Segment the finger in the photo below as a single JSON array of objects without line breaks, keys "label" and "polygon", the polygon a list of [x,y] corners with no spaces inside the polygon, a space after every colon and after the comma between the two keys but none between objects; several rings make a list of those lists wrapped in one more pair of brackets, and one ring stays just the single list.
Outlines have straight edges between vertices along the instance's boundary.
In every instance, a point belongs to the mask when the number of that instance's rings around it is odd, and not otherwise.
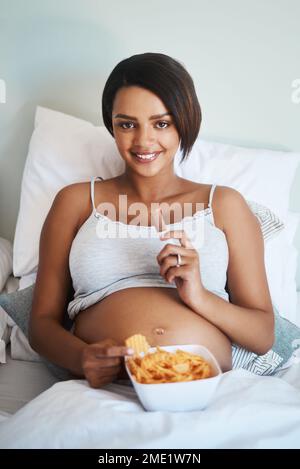
[{"label": "finger", "polygon": [[178,239],[183,247],[189,248],[193,248],[193,243],[192,245],[191,241],[184,230],[173,230],[169,231],[168,231],[161,236],[160,237],[161,240],[169,239],[174,238],[174,239]]},{"label": "finger", "polygon": [[106,347],[98,346],[96,350],[96,356],[97,358],[108,357],[120,357],[129,355],[133,355],[134,351],[131,349],[125,346],[118,346],[112,345],[114,346]]},{"label": "finger", "polygon": [[161,208],[160,207],[156,209],[153,214],[153,221],[157,231],[159,232],[164,231],[166,231],[168,228],[165,222]]},{"label": "finger", "polygon": [[94,372],[102,374],[111,373],[120,368],[122,363],[110,364],[105,363],[101,360],[87,360],[83,365],[83,367],[85,371],[90,373],[94,373]]},{"label": "finger", "polygon": [[116,367],[112,370],[102,369],[95,369],[95,367],[94,367],[90,369],[84,369],[85,374],[86,378],[90,381],[95,381],[105,379],[113,379],[120,374],[121,370],[121,367]]},{"label": "finger", "polygon": [[105,339],[104,339],[99,342],[95,343],[95,345],[105,346],[108,347],[106,346],[120,345],[115,339],[111,338],[107,338]]},{"label": "finger", "polygon": [[114,367],[114,369],[109,371],[107,369],[103,370],[99,370],[98,374],[97,372],[96,374],[98,379],[101,380],[110,380],[110,382],[114,379],[118,377],[121,372],[121,366],[117,367]]},{"label": "finger", "polygon": [[107,349],[107,355],[110,356],[117,356],[121,357],[134,354],[134,350],[129,347],[125,346],[113,346]]},{"label": "finger", "polygon": [[114,366],[116,367],[112,367],[103,369],[103,368],[101,369],[99,374],[101,378],[113,377],[113,376],[118,374],[121,370],[121,366]]},{"label": "finger", "polygon": [[96,357],[90,361],[96,366],[103,367],[107,367],[107,368],[115,366],[120,366],[121,362],[121,358],[119,357],[113,357],[109,358],[105,357]]},{"label": "finger", "polygon": [[160,265],[163,263],[164,259],[171,255],[175,255],[180,254],[182,258],[185,257],[187,261],[188,258],[193,258],[195,255],[195,249],[185,248],[181,246],[177,246],[172,244],[168,244],[164,246],[164,247],[157,256],[157,260]]},{"label": "finger", "polygon": [[99,365],[104,364],[104,363],[108,366],[115,365],[119,364],[122,358],[123,357],[111,357],[106,354],[105,351],[96,347],[89,346],[85,352],[83,358],[83,362],[88,363],[96,363]]},{"label": "finger", "polygon": [[[169,268],[176,266],[177,266],[178,259],[177,256],[173,255],[172,255],[165,257],[161,265],[160,270],[160,275],[162,275],[164,277]],[[180,266],[186,265],[187,263],[187,259],[182,256],[181,257],[181,262]]]},{"label": "finger", "polygon": [[189,274],[187,265],[182,267],[181,266],[179,267],[172,267],[167,271],[166,276],[166,280],[168,283],[172,283],[175,278],[178,277],[184,280],[188,278],[188,274]]},{"label": "finger", "polygon": [[110,377],[102,379],[103,378],[96,377],[92,377],[94,378],[89,378],[88,381],[91,387],[95,389],[98,389],[108,384],[113,383],[111,382],[115,379],[111,377]]}]

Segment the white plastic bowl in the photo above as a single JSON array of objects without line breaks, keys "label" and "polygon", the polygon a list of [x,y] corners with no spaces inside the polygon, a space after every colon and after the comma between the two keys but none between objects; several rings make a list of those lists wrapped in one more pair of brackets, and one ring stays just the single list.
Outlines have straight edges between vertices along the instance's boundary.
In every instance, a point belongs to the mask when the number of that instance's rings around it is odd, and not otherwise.
[{"label": "white plastic bowl", "polygon": [[[138,383],[132,375],[127,365],[127,361],[130,357],[125,357],[125,367],[136,392],[144,408],[149,411],[171,411],[175,412],[199,410],[204,409],[209,403],[215,391],[221,377],[222,372],[216,359],[210,351],[205,347],[201,345],[188,344],[184,345],[160,346],[161,349],[171,352],[174,352],[179,349],[202,356],[206,360],[211,364],[213,372],[213,377],[191,381],[174,383],[144,384]],[[156,351],[156,347],[151,347],[149,350],[150,353]],[[145,355],[142,352],[141,356]]]}]

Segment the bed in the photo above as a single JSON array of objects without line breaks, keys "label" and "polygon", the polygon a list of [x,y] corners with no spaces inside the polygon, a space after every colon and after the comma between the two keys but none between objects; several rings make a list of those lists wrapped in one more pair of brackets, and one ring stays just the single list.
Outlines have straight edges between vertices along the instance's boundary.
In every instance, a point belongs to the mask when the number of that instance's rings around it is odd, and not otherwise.
[{"label": "bed", "polygon": [[145,412],[132,387],[112,383],[98,390],[91,389],[85,380],[74,380],[57,382],[43,364],[25,361],[8,359],[0,378],[1,409],[0,416],[0,448],[111,448],[137,448],[141,449],[162,448],[300,448],[300,361],[273,377],[258,376],[243,370],[237,370],[225,373],[210,406],[203,411],[183,412]]},{"label": "bed", "polygon": [[[8,343],[5,351],[6,363],[0,364],[0,448],[213,448],[300,448],[300,347],[296,352],[292,362],[273,376],[259,376],[241,369],[224,373],[211,403],[205,410],[189,412],[145,412],[132,386],[113,383],[97,390],[90,388],[85,380],[58,381],[42,361],[13,358],[14,342]],[[86,180],[97,173],[105,178],[112,177],[123,171],[122,161],[118,157],[113,141],[104,128],[95,128],[89,123],[49,109],[37,108],[34,129],[23,176],[20,208],[12,254],[10,275],[2,290],[7,293],[23,289],[34,282],[38,258],[37,246],[41,228],[54,196],[60,188],[72,182]],[[183,177],[208,183],[213,182],[234,187],[256,206],[270,209],[261,211],[261,219],[267,227],[265,242],[271,233],[270,226],[274,227],[272,240],[265,244],[265,261],[272,300],[282,315],[300,326],[300,292],[296,292],[297,251],[293,243],[299,222],[299,213],[289,211],[289,195],[300,156],[282,152],[248,149],[210,142],[197,141],[187,164],[181,167],[175,162],[178,173]],[[278,218],[284,222],[278,225]],[[283,223],[285,229],[278,229]],[[228,172],[228,164],[233,170]]]}]

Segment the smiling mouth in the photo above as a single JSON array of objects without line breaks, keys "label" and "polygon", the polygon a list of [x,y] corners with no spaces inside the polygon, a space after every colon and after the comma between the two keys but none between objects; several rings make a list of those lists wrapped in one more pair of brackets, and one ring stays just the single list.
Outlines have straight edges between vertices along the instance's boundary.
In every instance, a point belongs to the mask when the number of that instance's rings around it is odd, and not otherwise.
[{"label": "smiling mouth", "polygon": [[143,163],[148,163],[154,161],[158,157],[161,152],[160,150],[159,152],[157,152],[141,154],[133,152],[130,153],[135,157],[135,158],[138,162]]}]

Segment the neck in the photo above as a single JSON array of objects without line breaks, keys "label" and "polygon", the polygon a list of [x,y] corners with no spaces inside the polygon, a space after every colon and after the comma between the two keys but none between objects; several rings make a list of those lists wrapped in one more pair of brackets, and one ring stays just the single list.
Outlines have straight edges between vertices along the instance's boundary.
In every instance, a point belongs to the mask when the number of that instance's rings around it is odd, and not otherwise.
[{"label": "neck", "polygon": [[154,202],[158,202],[177,192],[183,179],[179,177],[172,171],[160,171],[159,173],[152,176],[144,176],[136,173],[127,168],[126,168],[125,172],[121,175],[119,180],[127,194],[140,201],[147,203]]}]

